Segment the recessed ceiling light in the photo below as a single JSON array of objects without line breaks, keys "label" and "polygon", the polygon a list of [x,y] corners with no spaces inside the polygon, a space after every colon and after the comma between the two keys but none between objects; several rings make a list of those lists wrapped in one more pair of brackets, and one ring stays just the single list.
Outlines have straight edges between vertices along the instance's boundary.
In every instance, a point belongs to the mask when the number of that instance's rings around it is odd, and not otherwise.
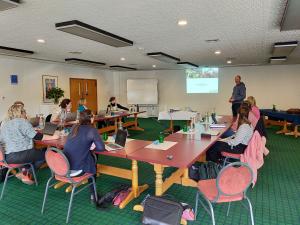
[{"label": "recessed ceiling light", "polygon": [[120,58],[121,61],[125,61],[125,58],[123,57]]},{"label": "recessed ceiling light", "polygon": [[187,25],[187,21],[185,20],[179,20],[178,23],[179,26],[183,26]]},{"label": "recessed ceiling light", "polygon": [[73,54],[82,54],[82,52],[78,51],[71,51],[68,53]]},{"label": "recessed ceiling light", "polygon": [[152,65],[153,68],[156,68],[156,65]]},{"label": "recessed ceiling light", "polygon": [[210,43],[215,43],[220,41],[221,40],[217,38],[215,39],[209,39],[205,40],[205,42]]},{"label": "recessed ceiling light", "polygon": [[45,43],[45,40],[43,39],[37,39],[37,42],[40,43]]},{"label": "recessed ceiling light", "polygon": [[232,60],[227,60],[227,64],[231,64],[232,62]]},{"label": "recessed ceiling light", "polygon": [[138,50],[144,50],[144,48],[142,47],[138,47]]},{"label": "recessed ceiling light", "polygon": [[221,54],[221,51],[220,50],[216,50],[215,53],[217,55]]}]

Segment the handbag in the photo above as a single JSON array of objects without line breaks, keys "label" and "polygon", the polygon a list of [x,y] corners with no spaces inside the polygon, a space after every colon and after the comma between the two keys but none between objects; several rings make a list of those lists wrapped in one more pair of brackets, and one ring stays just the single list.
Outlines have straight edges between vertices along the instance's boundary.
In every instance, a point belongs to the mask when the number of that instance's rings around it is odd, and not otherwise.
[{"label": "handbag", "polygon": [[180,223],[183,211],[183,207],[181,203],[160,197],[151,196],[146,199],[144,206],[144,210],[142,220],[142,224],[145,225],[180,225]]}]

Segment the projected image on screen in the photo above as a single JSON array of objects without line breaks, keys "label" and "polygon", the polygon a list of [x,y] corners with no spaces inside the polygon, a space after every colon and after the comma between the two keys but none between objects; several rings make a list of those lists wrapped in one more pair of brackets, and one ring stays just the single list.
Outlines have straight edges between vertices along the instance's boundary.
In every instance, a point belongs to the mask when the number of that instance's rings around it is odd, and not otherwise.
[{"label": "projected image on screen", "polygon": [[217,68],[209,68],[205,67],[207,68],[195,69],[187,69],[186,72],[186,81],[187,93],[218,93],[218,73],[219,69]]}]

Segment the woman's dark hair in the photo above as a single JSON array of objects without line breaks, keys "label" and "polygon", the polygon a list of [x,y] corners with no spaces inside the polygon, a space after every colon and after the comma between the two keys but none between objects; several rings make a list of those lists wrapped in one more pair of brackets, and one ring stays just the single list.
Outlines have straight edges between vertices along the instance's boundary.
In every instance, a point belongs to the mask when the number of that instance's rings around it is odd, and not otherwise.
[{"label": "woman's dark hair", "polygon": [[91,120],[93,116],[92,111],[88,109],[85,110],[81,112],[80,113],[79,120],[79,124],[75,125],[75,126],[72,131],[71,136],[73,137],[77,136],[79,129],[80,126],[83,125],[91,125]]},{"label": "woman's dark hair", "polygon": [[111,102],[115,100],[117,98],[113,97],[110,97],[109,102]]},{"label": "woman's dark hair", "polygon": [[64,109],[66,109],[67,105],[72,101],[69,99],[63,99],[60,104],[59,106]]},{"label": "woman's dark hair", "polygon": [[248,119],[250,109],[248,105],[245,104],[245,105],[242,104],[239,110],[238,115],[238,127],[241,127],[239,126],[245,123],[249,125],[251,124],[249,120]]}]

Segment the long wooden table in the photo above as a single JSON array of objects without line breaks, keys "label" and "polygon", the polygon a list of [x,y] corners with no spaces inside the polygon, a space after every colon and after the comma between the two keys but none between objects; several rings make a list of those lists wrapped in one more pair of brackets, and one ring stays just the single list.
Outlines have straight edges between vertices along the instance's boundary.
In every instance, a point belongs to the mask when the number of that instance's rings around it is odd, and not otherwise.
[{"label": "long wooden table", "polygon": [[125,111],[121,111],[112,116],[95,116],[94,121],[94,123],[101,121],[113,121],[113,124],[99,129],[100,134],[107,132],[117,132],[118,126],[118,122],[121,122],[123,117],[133,116],[134,118],[134,120],[132,121],[128,121],[122,124],[123,127],[130,127],[129,129],[131,130],[144,131],[144,129],[138,126],[138,114],[144,113],[145,111],[138,112],[134,112],[130,113]]},{"label": "long wooden table", "polygon": [[[126,179],[131,180],[131,191],[127,197],[119,206],[122,210],[129,202],[138,197],[144,191],[148,188],[148,185],[146,184],[139,186],[138,177],[138,164],[136,160],[131,160],[131,169],[127,169],[116,167],[101,164],[97,164],[97,173],[110,175]],[[121,158],[127,158],[128,155],[142,148],[151,143],[150,141],[136,140],[131,140],[125,144],[124,149],[116,151],[109,151],[99,152],[95,154],[104,155]],[[61,137],[60,139],[45,141],[36,141],[36,144],[40,146],[52,146],[61,149],[63,149],[67,139],[67,137]],[[55,185],[55,189],[61,187],[66,183],[60,182]],[[67,188],[68,193],[72,189]]]}]

